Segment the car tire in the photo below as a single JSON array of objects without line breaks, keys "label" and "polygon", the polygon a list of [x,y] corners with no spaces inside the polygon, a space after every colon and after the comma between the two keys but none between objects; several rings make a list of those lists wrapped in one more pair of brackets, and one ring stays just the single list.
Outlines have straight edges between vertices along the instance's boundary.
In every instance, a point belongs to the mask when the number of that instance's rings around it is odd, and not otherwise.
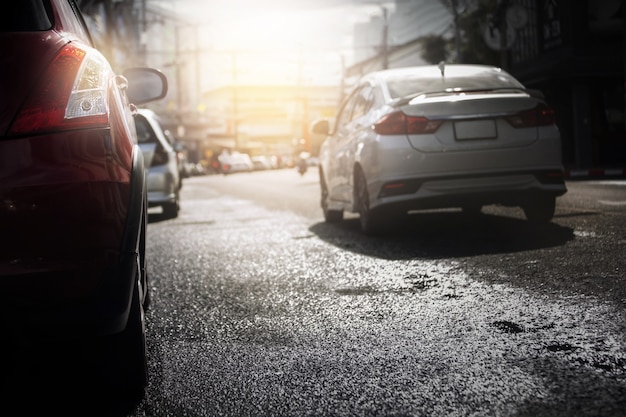
[{"label": "car tire", "polygon": [[163,204],[162,207],[164,217],[168,219],[176,218],[178,215],[180,209],[179,196],[179,190],[176,190],[176,196],[175,201]]},{"label": "car tire", "polygon": [[556,203],[556,196],[538,196],[525,203],[522,208],[528,221],[534,224],[546,224],[550,222],[554,216]]},{"label": "car tire", "polygon": [[179,206],[178,208],[178,203],[167,203],[162,205],[163,213],[164,217],[168,219],[175,218],[178,216]]},{"label": "car tire", "polygon": [[105,344],[107,359],[104,363],[104,370],[114,390],[127,398],[138,399],[143,397],[147,383],[147,364],[146,341],[144,312],[140,297],[138,285],[135,285],[128,321],[125,329],[120,333],[110,336]]},{"label": "car tire", "polygon": [[320,168],[319,173],[320,186],[321,194],[321,205],[325,221],[328,223],[334,223],[339,222],[343,220],[343,210],[333,210],[328,208],[328,203],[329,193],[328,188],[325,181],[323,172]]},{"label": "car tire", "polygon": [[150,292],[148,274],[146,270],[143,281],[143,284],[145,289],[144,291],[145,293],[143,303],[143,308],[144,312],[147,312],[151,305],[151,296]]},{"label": "car tire", "polygon": [[147,231],[147,221],[148,217],[147,208],[147,199],[144,199],[143,216],[141,226],[139,245],[138,249],[140,266],[141,282],[144,295],[143,298],[143,306],[144,312],[148,310],[151,302],[147,265],[146,251]]},{"label": "car tire", "polygon": [[362,169],[358,168],[355,172],[354,181],[354,198],[356,211],[359,213],[361,229],[364,234],[372,236],[382,234],[388,224],[386,220],[385,211],[381,208],[372,210],[369,205],[369,193],[365,176]]},{"label": "car tire", "polygon": [[143,203],[141,225],[138,246],[138,268],[136,272],[140,278],[135,284],[128,319],[125,329],[120,333],[110,336],[105,344],[106,348],[107,364],[105,371],[109,376],[112,386],[123,395],[131,399],[142,399],[148,379],[147,372],[147,357],[145,323],[145,313],[150,304],[150,295],[148,283],[146,252],[147,230],[147,198]]}]

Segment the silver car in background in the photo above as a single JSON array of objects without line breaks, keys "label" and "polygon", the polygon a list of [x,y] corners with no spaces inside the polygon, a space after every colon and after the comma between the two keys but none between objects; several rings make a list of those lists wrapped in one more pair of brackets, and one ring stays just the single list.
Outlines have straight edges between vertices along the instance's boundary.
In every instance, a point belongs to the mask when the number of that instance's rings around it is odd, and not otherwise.
[{"label": "silver car in background", "polygon": [[332,132],[328,120],[321,120],[313,124],[312,132],[327,136],[320,149],[320,167],[321,205],[327,222],[342,221],[344,211],[359,213],[362,231],[368,234],[383,232],[399,223],[406,213],[413,210],[458,207],[469,213],[478,214],[483,206],[495,204],[522,207],[528,220],[537,223],[548,223],[554,215],[556,197],[566,193],[562,166],[560,134],[555,122],[554,112],[546,103],[541,93],[527,89],[511,75],[496,67],[476,65],[439,65],[384,70],[364,76],[357,84],[340,108]]},{"label": "silver car in background", "polygon": [[149,109],[139,109],[135,117],[135,122],[139,146],[143,154],[147,174],[146,175],[148,194],[148,207],[161,207],[163,216],[167,218],[177,218],[180,207],[180,189],[182,184],[180,176],[177,153],[173,146],[167,138],[161,123],[156,113]]},{"label": "silver car in background", "polygon": [[250,172],[254,171],[254,164],[251,158],[248,154],[236,151],[232,152],[225,151],[220,154],[218,158],[220,165],[220,170],[224,175],[241,172]]}]

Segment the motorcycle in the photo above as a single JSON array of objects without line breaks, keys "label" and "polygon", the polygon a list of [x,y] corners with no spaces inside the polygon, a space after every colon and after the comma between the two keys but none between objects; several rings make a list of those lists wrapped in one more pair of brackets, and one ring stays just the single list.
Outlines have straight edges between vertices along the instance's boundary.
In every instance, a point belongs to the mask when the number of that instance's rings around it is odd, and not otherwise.
[{"label": "motorcycle", "polygon": [[298,171],[301,176],[302,176],[306,173],[308,168],[306,159],[305,161],[303,158],[299,160],[298,165]]}]

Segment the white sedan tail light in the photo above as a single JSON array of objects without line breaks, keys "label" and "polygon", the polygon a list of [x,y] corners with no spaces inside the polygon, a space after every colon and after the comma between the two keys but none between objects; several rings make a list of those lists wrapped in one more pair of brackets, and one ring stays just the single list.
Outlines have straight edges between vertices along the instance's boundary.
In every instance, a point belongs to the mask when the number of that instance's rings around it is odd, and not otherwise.
[{"label": "white sedan tail light", "polygon": [[544,104],[538,104],[535,108],[528,110],[506,117],[506,119],[514,128],[521,128],[543,126],[548,126],[556,123],[554,109]]},{"label": "white sedan tail light", "polygon": [[373,130],[380,135],[394,135],[425,134],[434,133],[442,123],[442,120],[430,120],[424,117],[414,116],[409,116],[399,111],[386,115],[373,125]]}]

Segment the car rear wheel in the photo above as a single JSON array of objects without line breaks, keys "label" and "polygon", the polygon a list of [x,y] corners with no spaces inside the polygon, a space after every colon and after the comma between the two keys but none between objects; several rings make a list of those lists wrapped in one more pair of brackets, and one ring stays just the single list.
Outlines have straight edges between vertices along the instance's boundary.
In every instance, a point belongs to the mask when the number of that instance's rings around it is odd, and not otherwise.
[{"label": "car rear wheel", "polygon": [[343,210],[335,210],[329,209],[328,204],[329,193],[324,177],[323,173],[320,169],[319,174],[320,179],[321,199],[321,205],[325,221],[329,223],[334,223],[339,222],[343,220]]},{"label": "car rear wheel", "polygon": [[109,337],[105,344],[107,360],[103,363],[105,367],[104,371],[114,389],[122,394],[131,398],[139,398],[143,397],[147,379],[146,337],[145,332],[144,312],[139,295],[139,290],[136,286],[126,328],[120,333]]},{"label": "car rear wheel", "polygon": [[385,211],[381,208],[371,210],[369,203],[369,193],[365,176],[361,169],[357,169],[355,173],[354,185],[355,201],[356,208],[360,217],[361,231],[367,235],[377,235],[383,232],[388,224],[388,219],[385,215]]},{"label": "car rear wheel", "polygon": [[176,203],[167,203],[162,206],[164,218],[165,217],[169,219],[178,217],[178,210],[179,212],[178,204]]},{"label": "car rear wheel", "polygon": [[138,246],[138,260],[136,274],[139,274],[139,279],[135,276],[131,277],[135,282],[129,314],[126,327],[122,332],[108,337],[104,343],[105,353],[105,373],[109,378],[112,387],[127,397],[139,399],[144,396],[144,390],[147,383],[147,360],[145,322],[145,313],[150,303],[146,255],[147,207],[147,200],[144,200]]},{"label": "car rear wheel", "polygon": [[522,208],[528,221],[537,224],[542,224],[549,223],[554,216],[555,210],[556,197],[552,196],[539,196],[528,201]]},{"label": "car rear wheel", "polygon": [[147,208],[147,199],[145,199],[143,209],[143,217],[141,221],[141,228],[138,252],[140,257],[139,259],[140,265],[141,282],[144,295],[143,298],[143,310],[147,312],[151,302],[149,285],[147,268],[146,251],[147,227],[147,221],[148,217]]},{"label": "car rear wheel", "polygon": [[175,201],[163,204],[162,207],[164,217],[168,219],[176,218],[178,215],[180,209],[179,198],[179,190],[177,190],[176,193],[176,197]]}]

